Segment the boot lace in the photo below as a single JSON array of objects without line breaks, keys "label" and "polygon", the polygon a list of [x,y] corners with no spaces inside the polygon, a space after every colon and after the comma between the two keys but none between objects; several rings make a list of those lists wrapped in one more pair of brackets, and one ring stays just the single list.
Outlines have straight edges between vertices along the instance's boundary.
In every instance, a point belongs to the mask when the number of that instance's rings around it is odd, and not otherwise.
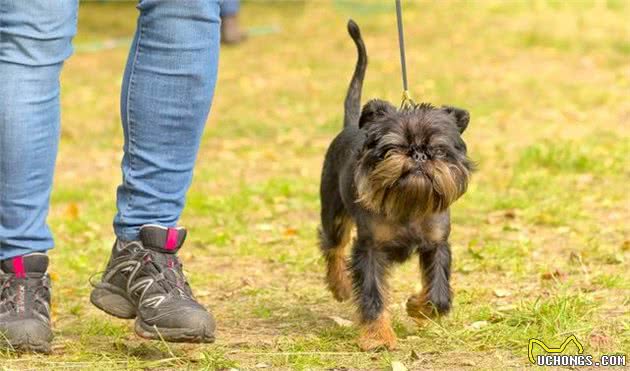
[{"label": "boot lace", "polygon": [[192,297],[192,293],[189,285],[183,274],[183,266],[177,257],[159,253],[148,249],[143,249],[136,252],[135,258],[141,262],[141,267],[138,272],[138,276],[147,275],[153,278],[155,282],[164,292],[169,294],[174,293],[187,297]]}]

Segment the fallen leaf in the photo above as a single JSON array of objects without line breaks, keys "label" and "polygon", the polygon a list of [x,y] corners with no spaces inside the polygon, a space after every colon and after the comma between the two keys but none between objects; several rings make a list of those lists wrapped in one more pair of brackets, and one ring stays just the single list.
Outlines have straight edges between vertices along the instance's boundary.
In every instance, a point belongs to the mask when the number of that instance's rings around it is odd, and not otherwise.
[{"label": "fallen leaf", "polygon": [[265,223],[261,223],[256,225],[255,228],[260,231],[269,231],[273,230],[273,225]]},{"label": "fallen leaf", "polygon": [[589,336],[589,341],[590,345],[596,348],[602,348],[602,347],[610,345],[612,341],[611,337],[601,333],[594,333]]},{"label": "fallen leaf", "polygon": [[570,232],[571,230],[571,228],[567,226],[556,227],[555,232],[558,234],[565,234]]},{"label": "fallen leaf", "polygon": [[486,321],[478,321],[471,323],[468,327],[472,329],[478,330],[488,325],[488,322]]},{"label": "fallen leaf", "polygon": [[297,230],[293,228],[288,228],[284,231],[284,235],[287,236],[293,236],[297,235]]},{"label": "fallen leaf", "polygon": [[567,274],[557,269],[551,272],[546,272],[541,275],[542,280],[549,280],[554,279],[561,280],[565,278]]},{"label": "fallen leaf", "polygon": [[404,364],[398,361],[392,361],[391,363],[391,367],[392,371],[405,371],[409,370],[404,366]]},{"label": "fallen leaf", "polygon": [[65,216],[69,219],[77,219],[79,215],[79,206],[75,203],[71,203],[67,205],[65,212]]},{"label": "fallen leaf", "polygon": [[335,322],[338,326],[345,327],[349,327],[353,325],[353,322],[349,320],[336,316],[331,316],[327,317],[329,318]]},{"label": "fallen leaf", "polygon": [[512,220],[516,219],[517,215],[517,211],[509,209],[511,210],[501,210],[489,213],[487,216],[487,223],[493,225],[501,223],[505,221],[506,220]]},{"label": "fallen leaf", "polygon": [[494,295],[499,298],[506,297],[511,295],[511,293],[509,290],[503,289],[495,289],[494,291]]},{"label": "fallen leaf", "polygon": [[516,216],[516,212],[513,210],[506,210],[504,214],[505,218],[508,219],[514,219]]}]

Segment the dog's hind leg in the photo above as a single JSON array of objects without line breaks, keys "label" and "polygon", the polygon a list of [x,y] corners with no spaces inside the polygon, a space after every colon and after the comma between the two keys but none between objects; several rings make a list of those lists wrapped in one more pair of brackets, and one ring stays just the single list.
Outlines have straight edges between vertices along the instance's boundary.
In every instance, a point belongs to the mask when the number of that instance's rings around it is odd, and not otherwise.
[{"label": "dog's hind leg", "polygon": [[374,241],[358,238],[353,248],[351,269],[352,273],[355,298],[357,303],[360,321],[360,337],[358,342],[361,350],[369,350],[381,347],[392,349],[396,347],[396,336],[391,326],[389,315],[387,309],[388,294],[387,289],[387,273],[390,263],[384,251],[371,245]]},{"label": "dog's hind leg", "polygon": [[347,269],[345,248],[349,241],[352,228],[352,222],[344,207],[340,197],[338,196],[327,200],[332,202],[323,202],[321,214],[322,222],[319,232],[320,247],[326,262],[327,269],[326,274],[326,282],[335,299],[341,302],[350,298],[352,290],[351,283]]}]

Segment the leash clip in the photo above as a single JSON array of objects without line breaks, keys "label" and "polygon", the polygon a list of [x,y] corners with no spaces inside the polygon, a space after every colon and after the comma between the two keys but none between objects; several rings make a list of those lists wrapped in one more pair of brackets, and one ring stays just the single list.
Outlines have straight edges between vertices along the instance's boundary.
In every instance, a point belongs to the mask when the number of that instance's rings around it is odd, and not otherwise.
[{"label": "leash clip", "polygon": [[416,104],[411,97],[411,96],[408,90],[404,90],[402,96],[401,110],[402,109],[408,109],[413,108]]}]

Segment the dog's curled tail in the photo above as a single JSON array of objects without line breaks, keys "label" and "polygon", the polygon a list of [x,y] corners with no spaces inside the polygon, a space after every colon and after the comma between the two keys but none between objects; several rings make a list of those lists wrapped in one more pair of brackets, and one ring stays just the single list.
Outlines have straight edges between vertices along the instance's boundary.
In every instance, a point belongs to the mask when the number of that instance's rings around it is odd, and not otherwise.
[{"label": "dog's curled tail", "polygon": [[350,18],[347,25],[347,29],[357,48],[357,53],[358,55],[354,73],[347,92],[344,108],[345,108],[344,127],[351,125],[358,126],[361,109],[361,94],[363,82],[367,65],[367,52],[357,24]]}]

